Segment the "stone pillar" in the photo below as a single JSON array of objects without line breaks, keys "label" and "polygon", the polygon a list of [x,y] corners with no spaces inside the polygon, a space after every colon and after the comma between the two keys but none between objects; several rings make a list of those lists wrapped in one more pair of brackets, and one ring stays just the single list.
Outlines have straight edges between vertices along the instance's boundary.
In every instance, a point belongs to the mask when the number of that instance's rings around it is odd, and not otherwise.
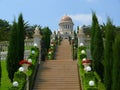
[{"label": "stone pillar", "polygon": [[35,43],[40,50],[40,48],[41,37],[39,27],[36,27],[34,31],[35,32],[33,36],[34,38],[34,39],[33,41],[35,46]]},{"label": "stone pillar", "polygon": [[60,31],[58,31],[57,36],[58,39],[60,39]]},{"label": "stone pillar", "polygon": [[41,37],[39,27],[36,27],[34,31],[35,32],[33,36],[34,38],[33,43],[34,41],[34,46],[38,47],[39,49],[39,54],[40,52],[39,57],[39,63],[40,65],[41,55]]},{"label": "stone pillar", "polygon": [[71,38],[74,39],[75,38],[74,33],[74,31],[71,31]]},{"label": "stone pillar", "polygon": [[80,42],[81,43],[85,44],[85,35],[82,28],[81,27],[77,28],[79,29],[78,32],[78,36],[77,34],[78,38],[78,48],[80,46]]}]

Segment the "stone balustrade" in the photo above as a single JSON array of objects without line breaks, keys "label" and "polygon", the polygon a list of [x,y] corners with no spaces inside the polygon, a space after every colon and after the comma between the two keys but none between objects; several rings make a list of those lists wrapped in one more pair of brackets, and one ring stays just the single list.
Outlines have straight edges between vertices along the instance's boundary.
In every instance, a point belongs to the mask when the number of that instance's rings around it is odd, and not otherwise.
[{"label": "stone balustrade", "polygon": [[[7,54],[9,43],[8,41],[4,41],[0,42],[0,60],[6,60],[7,56]],[[30,47],[28,46],[33,46],[33,39],[26,39],[25,42],[25,47],[27,46]],[[29,52],[29,50],[25,50],[24,55],[25,60],[29,55],[30,50]]]}]

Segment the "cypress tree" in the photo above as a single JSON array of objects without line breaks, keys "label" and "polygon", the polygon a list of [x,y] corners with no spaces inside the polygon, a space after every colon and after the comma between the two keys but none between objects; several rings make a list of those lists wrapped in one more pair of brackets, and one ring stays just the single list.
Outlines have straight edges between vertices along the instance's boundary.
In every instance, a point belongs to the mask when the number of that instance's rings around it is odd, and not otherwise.
[{"label": "cypress tree", "polygon": [[115,32],[114,34],[114,29],[111,21],[109,17],[107,20],[107,24],[105,28],[106,28],[105,31],[106,29],[105,34],[105,47],[104,62],[104,81],[106,89],[107,90],[112,90],[111,85],[112,87],[112,75],[113,61],[113,50],[114,36]]},{"label": "cypress tree", "polygon": [[[111,77],[113,82],[112,84],[112,90],[120,90],[120,70],[119,70],[120,69],[120,35],[117,35],[117,37],[115,39],[114,47],[113,47],[113,59],[115,60],[113,61],[113,72],[112,72],[112,77]],[[112,78],[113,77],[113,78]]]},{"label": "cypress tree", "polygon": [[18,64],[17,59],[17,55],[16,55],[18,51],[17,50],[17,24],[14,20],[13,25],[11,31],[10,39],[8,48],[7,61],[6,60],[7,64],[7,68],[8,76],[10,79],[12,83],[14,75],[14,74],[17,70],[19,66],[16,64]]},{"label": "cypress tree", "polygon": [[42,40],[44,41],[46,50],[48,50],[50,45],[50,36],[52,33],[50,29],[48,28],[50,27],[44,27],[42,30],[43,35],[42,36]]},{"label": "cypress tree", "polygon": [[17,55],[18,57],[18,61],[23,60],[24,56],[24,45],[25,33],[24,22],[22,14],[20,14],[18,18],[18,27],[17,36],[18,40],[17,47],[18,52]]},{"label": "cypress tree", "polygon": [[103,79],[103,72],[104,74],[103,70],[104,70],[102,62],[103,60],[104,54],[103,56],[104,49],[102,36],[102,32],[99,26],[99,24],[96,24],[95,30],[96,28],[96,30],[94,38],[94,45],[93,58],[93,66],[95,71],[100,75],[101,79]]},{"label": "cypress tree", "polygon": [[91,53],[92,59],[93,57],[94,45],[94,40],[96,29],[96,24],[98,24],[98,22],[95,12],[92,12],[92,20],[91,33],[91,40],[90,45]]},{"label": "cypress tree", "polygon": [[[1,67],[1,59],[0,59],[0,86],[1,86],[2,67]],[[1,53],[1,52],[0,52]],[[1,58],[1,57],[0,57]]]},{"label": "cypress tree", "polygon": [[19,64],[20,60],[23,60],[24,56],[24,42],[25,34],[24,23],[23,19],[22,14],[20,14],[18,19],[18,23],[17,24],[14,20],[11,32],[11,35],[8,49],[7,62],[7,66],[8,76],[10,79],[12,83],[14,76],[14,74],[18,69],[20,65]]}]

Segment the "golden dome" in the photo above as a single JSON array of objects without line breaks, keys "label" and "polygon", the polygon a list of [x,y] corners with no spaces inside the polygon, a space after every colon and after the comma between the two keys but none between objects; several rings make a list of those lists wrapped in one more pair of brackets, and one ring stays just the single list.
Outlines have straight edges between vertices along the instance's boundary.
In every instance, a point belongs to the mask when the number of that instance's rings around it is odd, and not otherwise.
[{"label": "golden dome", "polygon": [[70,17],[66,15],[62,17],[60,21],[60,23],[69,22],[73,23],[71,17]]}]

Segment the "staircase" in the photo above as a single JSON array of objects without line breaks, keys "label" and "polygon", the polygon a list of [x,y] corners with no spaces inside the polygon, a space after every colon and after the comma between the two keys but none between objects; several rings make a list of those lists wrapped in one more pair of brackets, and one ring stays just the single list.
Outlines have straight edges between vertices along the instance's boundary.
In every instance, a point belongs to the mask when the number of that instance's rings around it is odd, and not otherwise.
[{"label": "staircase", "polygon": [[69,45],[69,41],[67,39],[63,39],[63,41],[62,41],[60,46],[58,47],[56,55],[56,60],[65,60],[72,61],[72,57],[71,46]]},{"label": "staircase", "polygon": [[77,62],[72,60],[72,57],[71,48],[67,39],[64,39],[61,43],[61,44],[58,48],[56,56],[56,60],[51,60],[43,62],[40,64],[35,82],[33,89],[34,90],[80,90],[79,78],[78,73],[77,66]]}]

